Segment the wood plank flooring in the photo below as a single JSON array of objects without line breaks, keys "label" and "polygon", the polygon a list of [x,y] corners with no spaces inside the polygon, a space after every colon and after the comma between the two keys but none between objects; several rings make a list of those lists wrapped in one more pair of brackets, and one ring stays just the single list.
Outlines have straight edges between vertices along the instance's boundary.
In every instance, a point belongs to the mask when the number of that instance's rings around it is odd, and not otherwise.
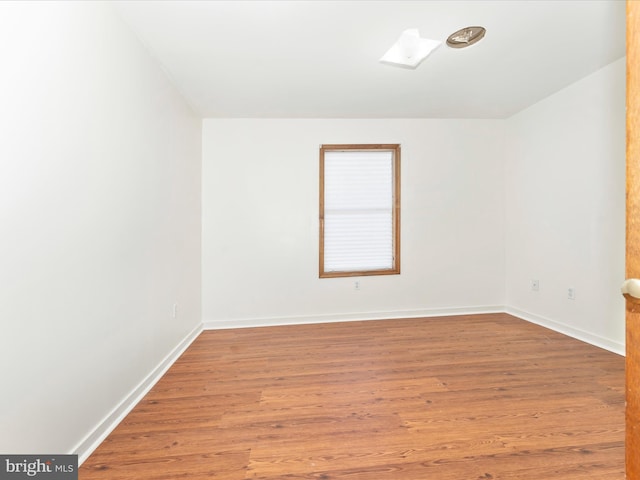
[{"label": "wood plank flooring", "polygon": [[482,315],[259,328],[203,332],[153,389],[82,466],[79,472],[80,480],[107,479],[165,480],[182,478],[239,480],[314,479],[373,480],[624,479],[624,358],[502,313]]}]

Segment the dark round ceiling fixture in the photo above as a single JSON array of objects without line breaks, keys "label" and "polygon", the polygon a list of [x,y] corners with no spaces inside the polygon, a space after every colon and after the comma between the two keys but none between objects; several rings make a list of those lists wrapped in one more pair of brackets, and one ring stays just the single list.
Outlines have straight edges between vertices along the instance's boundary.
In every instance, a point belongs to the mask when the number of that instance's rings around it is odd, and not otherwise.
[{"label": "dark round ceiling fixture", "polygon": [[464,48],[476,43],[484,37],[486,30],[484,27],[476,26],[470,26],[457,31],[449,36],[446,42],[449,47],[456,48]]}]

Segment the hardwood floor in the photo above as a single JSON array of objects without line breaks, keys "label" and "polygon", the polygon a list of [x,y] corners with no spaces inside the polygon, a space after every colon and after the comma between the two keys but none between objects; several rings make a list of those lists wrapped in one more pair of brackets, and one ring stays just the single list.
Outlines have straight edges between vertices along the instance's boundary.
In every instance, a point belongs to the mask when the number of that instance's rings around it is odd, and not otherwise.
[{"label": "hardwood floor", "polygon": [[78,474],[81,480],[102,479],[307,479],[392,480],[583,479],[624,479],[624,358],[502,313],[482,315],[259,328],[203,332],[153,389],[82,466]]}]

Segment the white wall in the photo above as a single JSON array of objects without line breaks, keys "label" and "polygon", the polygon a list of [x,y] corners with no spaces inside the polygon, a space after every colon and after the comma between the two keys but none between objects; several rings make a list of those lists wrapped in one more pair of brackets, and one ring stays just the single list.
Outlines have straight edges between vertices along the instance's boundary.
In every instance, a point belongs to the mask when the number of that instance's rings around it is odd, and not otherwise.
[{"label": "white wall", "polygon": [[[71,453],[130,392],[200,323],[200,166],[201,124],[166,79],[163,73],[107,4],[94,2],[0,2],[0,133],[0,383],[0,451],[6,453]],[[179,303],[178,318],[171,318],[172,303]]]},{"label": "white wall", "polygon": [[[374,318],[501,309],[504,304],[504,182],[503,121],[479,120],[334,120],[206,119],[203,124],[203,318],[206,326],[217,327],[363,318]],[[353,288],[354,278],[318,279],[318,181],[319,145],[325,143],[400,143],[402,147],[402,275],[361,278],[358,292]]]},{"label": "white wall", "polygon": [[[624,66],[621,60],[506,121],[464,120],[205,120],[201,137],[200,123],[108,4],[89,2],[50,3],[0,2],[0,132],[0,382],[0,452],[70,452],[87,445],[124,400],[139,388],[176,347],[197,332],[201,318],[211,327],[498,310],[508,306],[509,311],[615,349],[623,345],[624,307],[618,289],[624,275]],[[402,276],[360,277],[361,290],[353,290],[354,279],[318,279],[318,146],[322,143],[380,143],[402,143]],[[200,179],[203,187],[202,260],[200,264]],[[540,292],[530,292],[530,279],[540,280]],[[569,286],[576,288],[576,301],[564,298]],[[202,265],[202,315],[200,311],[200,271]],[[177,319],[172,317],[172,304],[179,304]]]},{"label": "white wall", "polygon": [[[622,353],[624,349],[624,302],[619,290],[624,278],[625,190],[625,62],[623,58],[523,111],[507,121],[506,198],[507,213],[506,262],[507,305],[513,313],[588,341]],[[533,278],[539,280],[539,292],[531,291],[530,282]],[[576,300],[568,300],[566,291],[575,287]]]},{"label": "white wall", "polygon": [[[258,325],[358,318],[380,318],[501,309],[614,351],[624,351],[624,303],[618,289],[624,277],[624,212],[625,170],[624,58],[506,120],[294,120],[206,119],[203,126],[203,319],[207,327]],[[360,277],[361,290],[353,290],[354,279],[317,279],[318,146],[323,143],[402,143],[402,276]],[[575,288],[576,300],[567,299],[567,288]],[[534,293],[529,282],[539,280],[540,290]]]}]

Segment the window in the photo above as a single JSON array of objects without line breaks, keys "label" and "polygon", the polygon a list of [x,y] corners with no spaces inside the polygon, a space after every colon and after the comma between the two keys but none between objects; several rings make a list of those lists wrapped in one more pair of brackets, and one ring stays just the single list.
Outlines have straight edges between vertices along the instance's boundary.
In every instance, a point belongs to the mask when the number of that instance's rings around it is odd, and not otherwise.
[{"label": "window", "polygon": [[320,278],[331,277],[396,274],[400,272],[400,144],[382,145],[321,145],[320,153]]}]

